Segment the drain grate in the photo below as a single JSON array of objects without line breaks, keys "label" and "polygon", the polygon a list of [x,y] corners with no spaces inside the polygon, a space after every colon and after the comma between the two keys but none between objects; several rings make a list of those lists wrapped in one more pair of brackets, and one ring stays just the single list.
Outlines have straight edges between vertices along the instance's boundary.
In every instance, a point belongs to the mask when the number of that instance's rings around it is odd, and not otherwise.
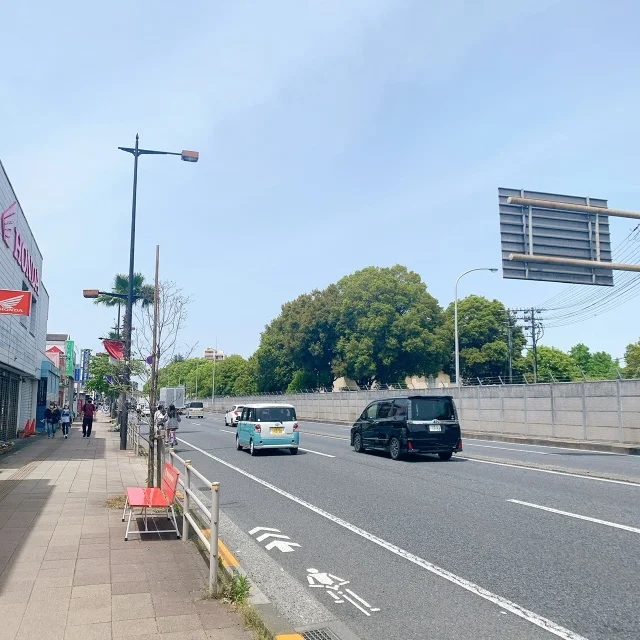
[{"label": "drain grate", "polygon": [[318,629],[302,632],[301,634],[305,640],[340,640],[340,638],[336,635],[328,628],[322,628]]}]

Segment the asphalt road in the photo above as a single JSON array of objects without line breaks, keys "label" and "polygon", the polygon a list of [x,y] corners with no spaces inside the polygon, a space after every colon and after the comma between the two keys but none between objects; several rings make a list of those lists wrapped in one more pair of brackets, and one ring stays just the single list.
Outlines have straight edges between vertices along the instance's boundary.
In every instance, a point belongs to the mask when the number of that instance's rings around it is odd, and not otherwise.
[{"label": "asphalt road", "polygon": [[[235,433],[219,416],[181,422],[178,452],[209,478],[220,481],[222,511],[252,552],[240,558],[251,576],[258,575],[257,583],[298,627],[315,621],[289,602],[295,595],[288,585],[296,583],[359,638],[369,640],[396,638],[405,640],[504,639],[637,640],[640,636],[640,513],[638,509],[640,483],[589,476],[638,477],[639,460],[628,457],[481,441],[465,442],[465,455],[447,462],[427,457],[397,462],[380,453],[357,454],[349,447],[345,426],[301,422],[300,453],[294,457],[286,451],[267,451],[256,457],[235,450]],[[491,460],[475,459],[476,450],[490,453]],[[264,571],[267,561],[280,567],[280,571]],[[257,541],[264,534],[285,535],[289,539],[269,537]],[[552,466],[574,471],[555,473]],[[530,460],[537,468],[522,468]],[[489,451],[479,445],[502,447]]]}]

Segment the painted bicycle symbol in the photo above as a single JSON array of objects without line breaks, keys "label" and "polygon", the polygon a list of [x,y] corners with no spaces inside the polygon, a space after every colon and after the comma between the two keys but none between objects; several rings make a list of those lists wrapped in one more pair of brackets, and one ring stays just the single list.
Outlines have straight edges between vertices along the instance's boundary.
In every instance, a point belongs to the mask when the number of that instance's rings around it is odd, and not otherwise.
[{"label": "painted bicycle symbol", "polygon": [[323,588],[333,600],[335,604],[341,604],[347,601],[367,616],[371,616],[371,612],[377,612],[381,609],[372,606],[362,598],[348,588],[342,588],[351,583],[350,582],[332,574],[325,572],[321,572],[314,568],[308,568],[307,580],[311,588]]}]

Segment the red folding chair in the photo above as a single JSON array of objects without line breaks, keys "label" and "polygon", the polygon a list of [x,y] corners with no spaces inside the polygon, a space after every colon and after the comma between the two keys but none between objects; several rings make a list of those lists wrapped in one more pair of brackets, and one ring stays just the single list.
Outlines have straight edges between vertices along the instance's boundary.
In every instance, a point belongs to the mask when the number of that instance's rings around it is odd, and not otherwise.
[{"label": "red folding chair", "polygon": [[[128,540],[133,509],[140,509],[144,519],[144,530],[136,531],[132,533],[175,533],[177,538],[181,537],[178,527],[173,504],[177,490],[179,471],[167,461],[163,470],[161,488],[149,488],[129,487],[125,490],[127,495],[122,517],[123,523],[128,509],[129,511],[128,521],[124,540]],[[148,529],[148,517],[155,517],[161,514],[148,514],[147,509],[165,509],[167,517],[174,527],[168,530]]]}]

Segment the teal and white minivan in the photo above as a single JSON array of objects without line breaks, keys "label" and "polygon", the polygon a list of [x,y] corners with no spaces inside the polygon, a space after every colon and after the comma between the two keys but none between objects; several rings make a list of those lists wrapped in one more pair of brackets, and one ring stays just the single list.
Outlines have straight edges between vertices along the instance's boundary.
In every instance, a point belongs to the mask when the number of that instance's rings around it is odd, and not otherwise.
[{"label": "teal and white minivan", "polygon": [[298,453],[299,435],[295,409],[292,405],[288,404],[265,403],[245,405],[237,424],[236,447],[239,451],[248,448],[252,456],[255,456],[260,449],[268,449],[287,448],[293,456]]}]

